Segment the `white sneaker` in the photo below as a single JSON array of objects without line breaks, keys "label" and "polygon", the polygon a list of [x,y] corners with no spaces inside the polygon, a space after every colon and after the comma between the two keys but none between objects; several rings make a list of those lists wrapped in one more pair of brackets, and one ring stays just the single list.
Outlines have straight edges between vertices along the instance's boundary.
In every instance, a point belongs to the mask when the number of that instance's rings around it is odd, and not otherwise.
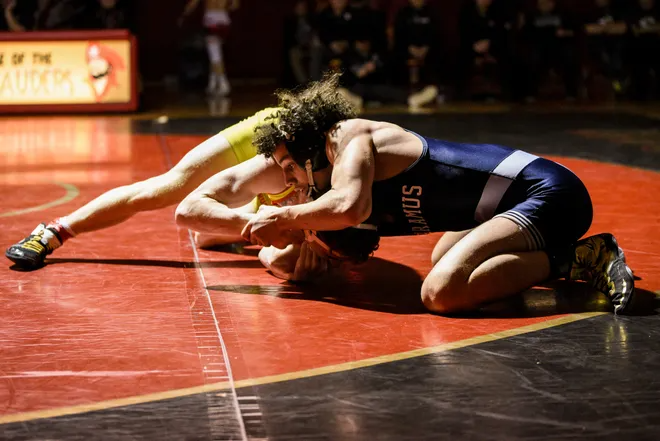
[{"label": "white sneaker", "polygon": [[408,106],[410,110],[416,110],[427,104],[431,103],[438,97],[439,91],[436,86],[427,86],[419,92],[410,95],[408,99]]}]

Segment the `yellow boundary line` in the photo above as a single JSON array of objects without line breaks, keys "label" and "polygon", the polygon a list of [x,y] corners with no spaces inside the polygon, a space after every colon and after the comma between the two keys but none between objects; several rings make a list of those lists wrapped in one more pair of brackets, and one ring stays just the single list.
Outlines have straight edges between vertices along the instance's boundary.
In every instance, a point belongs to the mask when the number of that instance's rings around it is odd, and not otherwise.
[{"label": "yellow boundary line", "polygon": [[54,183],[66,190],[66,194],[62,197],[56,200],[33,207],[5,212],[0,214],[0,218],[11,217],[29,213],[41,211],[64,204],[76,198],[80,194],[79,189],[75,185],[64,183]]},{"label": "yellow boundary line", "polygon": [[[524,334],[574,322],[585,319],[605,314],[601,312],[574,314],[522,327],[486,335],[479,336],[441,345],[366,359],[362,360],[283,374],[236,381],[234,383],[235,388],[241,388],[285,381],[351,370],[361,368],[443,352]],[[146,403],[228,389],[230,385],[229,381],[212,384],[111,400],[88,404],[37,411],[20,413],[0,417],[0,424],[4,424],[71,415]]]}]

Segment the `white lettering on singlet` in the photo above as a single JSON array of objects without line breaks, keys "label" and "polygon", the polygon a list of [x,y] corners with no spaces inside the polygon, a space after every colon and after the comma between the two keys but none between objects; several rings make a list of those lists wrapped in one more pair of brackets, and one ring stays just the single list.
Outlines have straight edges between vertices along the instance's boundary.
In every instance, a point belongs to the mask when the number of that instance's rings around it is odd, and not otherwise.
[{"label": "white lettering on singlet", "polygon": [[430,229],[425,218],[423,217],[421,207],[421,200],[418,198],[422,195],[423,189],[421,186],[408,186],[404,185],[402,188],[402,206],[403,212],[408,220],[408,222],[412,227],[413,234],[425,234],[430,232]]}]

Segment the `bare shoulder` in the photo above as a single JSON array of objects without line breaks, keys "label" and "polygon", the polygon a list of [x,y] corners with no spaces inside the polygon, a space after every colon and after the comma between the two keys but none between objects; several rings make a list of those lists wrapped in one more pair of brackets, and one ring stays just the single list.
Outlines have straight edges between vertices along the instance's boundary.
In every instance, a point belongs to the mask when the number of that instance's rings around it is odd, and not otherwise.
[{"label": "bare shoulder", "polygon": [[385,134],[390,134],[405,133],[405,130],[399,126],[391,123],[357,118],[340,122],[329,132],[327,140],[327,147],[334,156],[338,154],[350,143],[358,138],[364,138],[373,145],[375,137],[381,137]]},{"label": "bare shoulder", "polygon": [[329,158],[335,158],[340,155],[346,147],[352,142],[358,139],[365,142],[368,142],[375,151],[379,152],[389,146],[399,144],[411,136],[406,130],[395,124],[387,122],[362,119],[353,119],[340,122],[329,134],[327,146]]}]

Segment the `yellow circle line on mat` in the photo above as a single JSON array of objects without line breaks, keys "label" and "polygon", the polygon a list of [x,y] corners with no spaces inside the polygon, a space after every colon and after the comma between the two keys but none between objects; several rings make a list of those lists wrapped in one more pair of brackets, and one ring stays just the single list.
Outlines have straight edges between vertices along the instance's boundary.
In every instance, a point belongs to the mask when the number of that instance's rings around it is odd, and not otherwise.
[{"label": "yellow circle line on mat", "polygon": [[60,183],[54,183],[66,190],[66,194],[62,197],[53,201],[33,207],[5,212],[0,214],[0,218],[18,216],[24,214],[41,211],[64,204],[76,198],[80,192],[78,188],[74,184]]},{"label": "yellow circle line on mat", "polygon": [[[450,343],[415,350],[375,357],[367,359],[265,377],[235,381],[233,387],[237,389],[333,373],[356,369],[448,351],[483,343],[512,337],[570,323],[606,314],[602,312],[591,312],[568,315],[521,327],[474,337]],[[198,394],[214,392],[230,389],[232,385],[229,381],[222,382],[187,388],[85,404],[35,411],[0,416],[0,424],[13,423],[78,414],[114,408],[159,401]]]}]

